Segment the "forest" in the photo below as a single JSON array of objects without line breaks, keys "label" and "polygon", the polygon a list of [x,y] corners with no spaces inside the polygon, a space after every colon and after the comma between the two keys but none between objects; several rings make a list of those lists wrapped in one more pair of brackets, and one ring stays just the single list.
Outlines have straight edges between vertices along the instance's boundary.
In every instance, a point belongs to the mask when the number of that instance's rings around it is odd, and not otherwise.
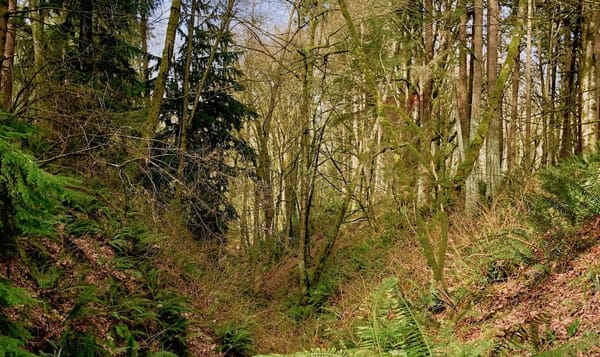
[{"label": "forest", "polygon": [[600,356],[600,31],[600,1],[591,0],[0,0],[0,241],[0,356],[125,356],[130,357],[213,356]]}]

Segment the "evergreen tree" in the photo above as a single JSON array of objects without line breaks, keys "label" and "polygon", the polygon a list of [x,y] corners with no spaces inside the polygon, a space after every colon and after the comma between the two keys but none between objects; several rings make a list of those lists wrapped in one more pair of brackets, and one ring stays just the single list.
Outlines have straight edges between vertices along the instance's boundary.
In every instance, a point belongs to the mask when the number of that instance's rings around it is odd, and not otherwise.
[{"label": "evergreen tree", "polygon": [[104,0],[62,0],[53,4],[63,12],[64,21],[51,30],[55,37],[52,43],[62,43],[58,50],[62,56],[55,58],[62,61],[62,65],[55,75],[60,76],[55,80],[86,86],[103,91],[101,106],[114,109],[127,109],[134,99],[143,93],[143,86],[139,76],[133,65],[135,61],[141,58],[142,54],[135,29],[139,14],[147,11],[135,0],[114,1]]},{"label": "evergreen tree", "polygon": [[[249,108],[236,99],[232,93],[243,88],[237,81],[241,74],[235,66],[239,54],[231,49],[232,37],[228,29],[221,32],[215,12],[210,3],[206,2],[195,6],[198,12],[198,18],[205,19],[201,24],[194,26],[191,40],[187,32],[180,31],[183,41],[169,74],[166,91],[166,98],[161,109],[161,119],[166,124],[164,129],[157,137],[162,143],[163,148],[181,148],[181,143],[185,142],[185,155],[175,156],[174,150],[170,152],[168,169],[174,175],[179,160],[183,160],[183,180],[188,190],[182,198],[184,213],[188,219],[189,228],[200,238],[209,238],[220,235],[226,231],[226,222],[235,216],[235,212],[226,197],[229,176],[236,174],[236,169],[227,161],[234,152],[248,159],[252,154],[247,145],[235,136],[234,132],[242,127],[243,121],[253,115]],[[182,131],[180,123],[183,118],[191,115],[186,131]],[[196,111],[191,113],[192,104],[197,97],[201,98]],[[188,50],[191,43],[190,60],[186,61]],[[186,84],[190,89],[184,96],[184,88]],[[201,94],[197,92],[199,83],[202,83]],[[163,185],[168,185],[170,180],[164,180]],[[189,84],[186,74],[188,70]]]}]

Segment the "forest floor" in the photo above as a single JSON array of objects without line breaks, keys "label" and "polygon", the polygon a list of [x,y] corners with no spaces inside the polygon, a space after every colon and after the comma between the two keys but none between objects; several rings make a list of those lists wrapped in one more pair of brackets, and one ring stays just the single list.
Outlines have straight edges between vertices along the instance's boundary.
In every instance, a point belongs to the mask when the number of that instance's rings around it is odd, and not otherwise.
[{"label": "forest floor", "polygon": [[[484,334],[514,345],[520,341],[533,341],[538,349],[559,345],[576,340],[585,333],[600,336],[600,216],[594,221],[582,227],[571,240],[576,243],[573,249],[558,260],[545,263],[547,270],[541,273],[539,266],[526,267],[515,276],[511,276],[504,281],[492,284],[483,300],[474,307],[471,316],[464,319],[457,325],[463,332],[458,334],[465,342],[482,338]],[[600,355],[600,345],[588,351],[589,355]]]},{"label": "forest floor", "polygon": [[[524,267],[504,280],[488,284],[471,306],[457,313],[463,315],[456,324],[455,337],[466,342],[487,339],[493,339],[510,345],[512,351],[519,351],[519,341],[533,341],[539,351],[576,341],[585,334],[600,335],[600,217],[578,230],[568,241],[573,244],[564,248],[557,259],[540,258],[540,264]],[[72,319],[71,327],[81,331],[91,328],[99,332],[99,338],[108,338],[109,327],[117,323],[106,306],[98,306],[99,301],[86,302],[87,317],[78,319],[72,317],[80,300],[78,285],[92,285],[100,292],[109,291],[111,284],[123,285],[123,294],[137,292],[142,282],[131,269],[118,269],[115,265],[115,252],[109,244],[109,239],[99,236],[77,237],[63,236],[62,240],[42,239],[38,247],[28,246],[34,252],[43,252],[45,263],[61,270],[61,279],[47,283],[48,288],[42,289],[25,263],[16,258],[11,262],[0,260],[0,272],[10,272],[10,278],[16,285],[34,293],[33,297],[44,303],[29,307],[14,307],[3,312],[13,320],[27,316],[26,326],[40,338],[30,342],[29,349],[34,351],[48,340],[56,340],[64,333],[65,321]],[[189,323],[187,330],[187,346],[192,356],[222,356],[215,351],[217,343],[211,330],[210,302],[207,296],[213,294],[200,280],[189,279],[165,253],[155,255],[153,262],[161,273],[161,279],[173,291],[177,291],[188,298],[192,308],[184,313]],[[356,309],[340,297],[331,302],[345,309]],[[590,356],[600,355],[600,345],[588,351]],[[141,348],[154,349],[150,338]],[[255,345],[256,351],[263,351],[265,346]],[[260,343],[262,336],[255,336],[255,343]],[[284,337],[290,331],[279,331]]]}]

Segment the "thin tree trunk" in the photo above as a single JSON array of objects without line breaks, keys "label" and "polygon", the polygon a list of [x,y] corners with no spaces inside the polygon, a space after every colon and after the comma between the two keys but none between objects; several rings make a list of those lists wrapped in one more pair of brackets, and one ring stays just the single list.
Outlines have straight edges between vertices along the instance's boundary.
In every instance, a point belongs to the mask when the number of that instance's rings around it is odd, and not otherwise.
[{"label": "thin tree trunk", "polygon": [[580,47],[582,18],[581,13],[577,14],[573,28],[567,28],[567,34],[572,40],[564,44],[566,48],[568,43],[571,48],[571,52],[565,55],[565,68],[567,71],[564,81],[564,94],[566,101],[565,107],[563,111],[563,135],[561,149],[561,157],[566,157],[572,154],[576,146],[578,138],[573,136],[573,124],[578,125],[578,115],[579,111],[577,98],[578,94],[577,85],[579,84],[576,78]]},{"label": "thin tree trunk", "polygon": [[549,165],[553,165],[557,159],[559,139],[557,139],[559,134],[559,126],[557,122],[556,105],[557,84],[558,62],[555,53],[556,53],[555,48],[554,37],[552,37],[550,42],[551,56],[552,60],[551,61],[549,70],[550,74],[550,108],[551,114],[549,120],[550,129],[549,158]]},{"label": "thin tree trunk", "polygon": [[271,156],[269,152],[271,129],[271,124],[277,104],[279,96],[279,89],[283,80],[280,75],[275,79],[275,83],[270,89],[270,99],[268,108],[265,116],[263,122],[255,121],[257,134],[258,147],[257,178],[258,178],[257,187],[256,199],[260,200],[263,213],[264,236],[268,251],[267,254],[271,255],[275,254],[276,244],[274,232],[275,228],[274,224],[275,210],[273,196],[272,178],[271,174],[272,164]]},{"label": "thin tree trunk", "polygon": [[151,142],[154,138],[160,118],[160,111],[163,100],[167,78],[173,55],[175,42],[176,32],[179,21],[181,10],[181,0],[172,0],[169,19],[166,32],[162,57],[150,104],[146,130],[144,134],[144,139],[147,140],[148,155],[150,155]]},{"label": "thin tree trunk", "polygon": [[[487,194],[489,197],[493,197],[497,188],[497,185],[500,180],[501,172],[500,135],[501,128],[500,121],[500,113],[496,111],[491,114],[490,126],[486,142],[486,148]],[[487,85],[488,101],[494,90],[497,81],[498,61],[499,8],[497,0],[488,0],[487,22],[488,26],[487,61]]]},{"label": "thin tree trunk", "polygon": [[304,71],[302,77],[300,118],[302,131],[300,145],[301,158],[300,175],[300,229],[299,233],[300,243],[300,254],[301,258],[299,264],[301,291],[303,297],[307,299],[311,286],[311,281],[309,272],[309,268],[311,264],[311,235],[309,222],[313,189],[311,185],[311,177],[310,173],[312,164],[310,142],[311,144],[311,126],[313,94],[313,79],[315,66],[314,59],[314,50],[316,38],[317,23],[317,19],[312,16],[317,12],[310,8],[308,16],[311,16],[309,27],[309,36],[306,49],[302,52]]},{"label": "thin tree trunk", "polygon": [[[8,25],[7,21],[8,15],[8,5],[9,5],[7,0],[0,0],[0,54],[4,55],[5,51],[7,36],[7,29]],[[4,74],[0,69],[0,75]],[[0,77],[0,82],[2,79]]]},{"label": "thin tree trunk", "polygon": [[[35,82],[43,82],[45,78],[44,73],[44,52],[43,48],[44,40],[43,23],[41,13],[40,13],[38,0],[29,0],[30,15],[32,39],[34,62],[34,72],[38,80]],[[38,89],[36,85],[36,90]]]},{"label": "thin tree trunk", "polygon": [[509,133],[507,143],[507,168],[510,173],[516,167],[517,151],[517,126],[520,121],[519,114],[519,100],[520,78],[520,53],[517,53],[514,64],[512,81],[511,120],[509,124]]},{"label": "thin tree trunk", "polygon": [[188,110],[191,84],[190,81],[192,61],[192,57],[194,38],[194,31],[197,7],[197,0],[192,0],[188,22],[187,36],[187,44],[184,73],[184,79],[182,85],[183,98],[182,113],[179,123],[179,130],[176,145],[177,143],[179,157],[177,175],[180,183],[177,187],[175,197],[177,204],[181,203],[183,188],[182,186],[185,181],[185,168],[188,139],[188,128],[191,122],[190,114]]},{"label": "thin tree trunk", "polygon": [[79,30],[78,47],[80,56],[86,57],[91,55],[93,39],[93,20],[94,0],[80,0],[79,17],[80,15]]},{"label": "thin tree trunk", "polygon": [[225,12],[221,17],[219,30],[210,51],[209,57],[199,83],[196,89],[196,93],[189,116],[189,120],[194,117],[199,105],[201,96],[204,91],[206,83],[215,59],[223,38],[228,31],[233,14],[233,8],[236,0],[228,0]]},{"label": "thin tree trunk", "polygon": [[[470,101],[471,107],[470,132],[470,141],[477,139],[477,132],[481,119],[483,71],[483,0],[473,0],[473,7],[474,14],[473,23],[473,55],[472,96]],[[477,150],[477,156],[473,161],[473,167],[471,167],[466,184],[465,197],[465,206],[468,211],[473,211],[479,198],[479,185],[482,178],[482,163],[479,150]],[[467,154],[465,153],[465,161]],[[482,137],[482,144],[484,139]]]},{"label": "thin tree trunk", "polygon": [[[546,74],[543,64],[540,62],[538,66],[540,82],[542,105],[542,109],[541,113],[542,117],[542,150],[540,166],[544,167],[548,167],[549,157],[550,133],[551,133],[549,113],[550,114],[549,108],[550,106],[549,100],[550,82],[549,78]],[[537,48],[541,49],[542,47],[541,39],[538,38],[537,44]],[[550,67],[549,63],[547,67]]]},{"label": "thin tree trunk", "polygon": [[528,0],[527,7],[527,32],[526,51],[525,74],[526,87],[525,90],[525,117],[524,121],[525,131],[525,137],[523,146],[524,152],[524,166],[526,170],[531,170],[532,150],[531,144],[533,143],[531,131],[532,123],[532,98],[531,94],[532,90],[532,45],[533,27],[532,23],[533,17],[533,0]]},{"label": "thin tree trunk", "polygon": [[4,53],[4,60],[2,64],[1,84],[0,84],[3,100],[3,107],[7,110],[11,110],[13,85],[13,68],[15,48],[15,32],[13,18],[16,8],[16,0],[9,0],[8,5],[8,19],[7,26],[6,43]]},{"label": "thin tree trunk", "polygon": [[148,0],[141,0],[140,33],[141,40],[142,58],[142,76],[144,85],[147,85],[149,81],[149,64],[148,41],[148,21],[149,5]]},{"label": "thin tree trunk", "polygon": [[463,140],[466,144],[469,138],[470,126],[469,128],[470,116],[468,100],[467,96],[469,92],[468,88],[469,86],[468,81],[469,79],[467,65],[467,55],[468,51],[467,44],[467,17],[466,0],[460,0],[460,9],[464,12],[460,14],[459,33],[459,61],[458,96],[458,109],[460,126]]},{"label": "thin tree trunk", "polygon": [[596,143],[600,145],[600,10],[595,10],[593,18],[593,24],[591,27],[594,32],[593,36],[594,42],[594,50],[595,72],[595,88],[596,122]]},{"label": "thin tree trunk", "polygon": [[[432,146],[433,129],[432,114],[432,105],[433,77],[428,70],[423,79],[423,86],[420,110],[421,118],[421,125],[423,129],[423,133],[422,152],[431,152],[432,160],[435,155]],[[427,67],[432,66],[432,62],[434,58],[434,44],[433,11],[433,0],[424,0],[424,28],[423,35],[425,54],[423,66]],[[420,190],[423,194],[422,200],[419,200],[424,207],[430,206],[432,202],[432,193],[434,184],[432,181],[433,178],[428,175],[428,167],[422,167],[420,180],[423,186]],[[428,164],[434,166],[434,161]]]}]

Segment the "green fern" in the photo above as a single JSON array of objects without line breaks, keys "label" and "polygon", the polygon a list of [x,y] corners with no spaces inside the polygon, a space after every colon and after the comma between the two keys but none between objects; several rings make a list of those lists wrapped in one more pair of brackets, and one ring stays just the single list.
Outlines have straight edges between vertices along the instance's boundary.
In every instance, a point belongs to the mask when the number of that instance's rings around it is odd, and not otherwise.
[{"label": "green fern", "polygon": [[0,336],[0,356],[28,357],[35,357],[35,355],[22,349],[23,342],[17,339],[11,337],[5,336]]},{"label": "green fern", "polygon": [[313,349],[309,351],[298,352],[288,355],[280,355],[276,354],[266,355],[258,355],[255,357],[277,357],[281,356],[296,357],[345,357],[364,356],[368,356],[362,353],[357,355],[357,351],[339,350],[333,349]]},{"label": "green fern", "polygon": [[[319,349],[294,353],[286,356],[295,357],[344,357],[393,356],[422,357],[433,356],[432,350],[428,343],[427,338],[421,326],[412,311],[407,301],[402,295],[398,288],[398,283],[394,277],[383,282],[380,288],[374,292],[368,306],[368,315],[364,324],[358,326],[356,332],[360,340],[358,349],[345,350],[329,349],[325,350]],[[272,354],[274,355],[262,355],[256,357],[274,357],[283,355]]]},{"label": "green fern", "polygon": [[[34,355],[22,349],[24,343],[30,336],[29,332],[18,323],[11,320],[0,310],[0,356],[17,356],[28,357]],[[26,290],[19,288],[13,287],[8,280],[0,279],[0,309],[22,305],[32,305],[35,301]]]},{"label": "green fern", "polygon": [[537,357],[553,357],[574,356],[578,356],[586,353],[591,351],[600,344],[600,338],[597,333],[585,333],[581,338],[570,341],[560,345],[553,349],[545,351],[535,355]]},{"label": "green fern", "polygon": [[373,293],[366,325],[357,327],[357,334],[361,341],[359,346],[376,352],[389,352],[402,351],[408,356],[433,356],[423,329],[413,313],[407,301],[398,290],[397,280],[393,278],[383,282],[380,288]]},{"label": "green fern", "polygon": [[567,159],[557,166],[543,171],[540,175],[542,192],[533,197],[531,207],[531,219],[543,231],[562,226],[573,226],[587,221],[600,215],[600,176],[598,172],[600,168],[600,152],[590,155],[581,157],[577,156]]},{"label": "green fern", "polygon": [[226,356],[247,356],[252,350],[252,346],[253,342],[251,332],[246,327],[237,325],[233,322],[229,322],[223,326],[215,328],[215,330],[218,340],[217,352],[224,352]]},{"label": "green fern", "polygon": [[178,355],[174,353],[166,351],[162,351],[154,353],[148,355],[148,357],[178,357]]},{"label": "green fern", "polygon": [[91,198],[77,190],[78,182],[73,179],[48,173],[38,166],[35,158],[21,149],[21,143],[32,134],[33,129],[12,119],[9,114],[0,111],[0,232],[2,236],[0,240],[0,247],[4,253],[15,249],[14,238],[17,234],[34,235],[51,235],[54,231],[54,226],[57,221],[57,214],[65,203],[72,206],[88,205]]}]

